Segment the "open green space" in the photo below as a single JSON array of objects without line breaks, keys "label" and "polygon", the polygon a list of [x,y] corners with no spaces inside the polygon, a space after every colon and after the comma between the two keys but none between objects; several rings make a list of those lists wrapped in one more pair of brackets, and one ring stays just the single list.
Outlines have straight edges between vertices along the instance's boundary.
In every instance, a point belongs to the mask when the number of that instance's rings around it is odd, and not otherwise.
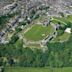
[{"label": "open green space", "polygon": [[51,19],[53,23],[60,23],[64,25],[66,25],[70,22],[68,20],[62,17],[63,18],[56,17],[52,17],[52,19]]},{"label": "open green space", "polygon": [[62,18],[58,17],[52,17],[52,22],[56,23],[59,22],[62,24],[67,25],[70,21],[72,24],[72,15],[67,15],[67,17],[60,17]]},{"label": "open green space", "polygon": [[67,20],[71,22],[72,24],[72,15],[68,15],[67,18]]},{"label": "open green space", "polygon": [[17,46],[18,48],[22,46],[23,42],[23,41],[24,40],[18,39],[15,44],[16,48]]},{"label": "open green space", "polygon": [[60,68],[46,68],[48,67],[44,68],[46,67],[42,68],[33,68],[29,67],[31,68],[17,67],[19,68],[7,68],[6,67],[5,72],[72,72],[72,67],[68,67]]},{"label": "open green space", "polygon": [[48,35],[52,34],[54,30],[52,26],[51,25],[45,26],[39,25],[35,24],[37,25],[33,25],[33,27],[24,34],[24,37],[28,40],[34,41],[38,41],[43,39]]},{"label": "open green space", "polygon": [[65,32],[63,32],[65,33],[61,35],[56,37],[55,39],[50,42],[57,42],[64,41],[62,42],[67,41],[68,41],[68,40],[70,36],[70,34]]}]

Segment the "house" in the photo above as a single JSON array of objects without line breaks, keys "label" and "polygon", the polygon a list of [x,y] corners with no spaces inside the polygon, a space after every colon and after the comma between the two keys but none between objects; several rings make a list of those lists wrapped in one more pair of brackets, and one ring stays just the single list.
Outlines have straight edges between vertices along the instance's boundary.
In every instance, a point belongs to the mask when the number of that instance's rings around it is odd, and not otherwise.
[{"label": "house", "polygon": [[25,19],[21,18],[20,17],[19,22],[23,22],[24,20]]},{"label": "house", "polygon": [[66,28],[65,31],[67,33],[71,33],[71,28]]},{"label": "house", "polygon": [[44,27],[45,26],[48,26],[50,23],[50,19],[49,19],[43,22]]},{"label": "house", "polygon": [[58,30],[61,26],[59,24],[55,24],[55,29]]}]

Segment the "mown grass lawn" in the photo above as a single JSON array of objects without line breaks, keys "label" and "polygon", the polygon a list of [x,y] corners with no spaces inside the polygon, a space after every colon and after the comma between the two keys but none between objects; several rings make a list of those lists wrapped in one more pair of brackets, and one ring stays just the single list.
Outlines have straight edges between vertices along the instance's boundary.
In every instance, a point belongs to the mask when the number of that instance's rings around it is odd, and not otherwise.
[{"label": "mown grass lawn", "polygon": [[39,25],[37,24],[35,25],[29,30],[24,34],[24,37],[28,40],[34,41],[38,41],[43,39],[48,35],[52,34],[54,30],[52,26],[51,25],[45,26]]},{"label": "mown grass lawn", "polygon": [[58,68],[48,68],[50,67],[42,68],[28,68],[22,67],[19,67],[15,68],[5,68],[5,72],[72,72],[72,67],[68,67]]}]

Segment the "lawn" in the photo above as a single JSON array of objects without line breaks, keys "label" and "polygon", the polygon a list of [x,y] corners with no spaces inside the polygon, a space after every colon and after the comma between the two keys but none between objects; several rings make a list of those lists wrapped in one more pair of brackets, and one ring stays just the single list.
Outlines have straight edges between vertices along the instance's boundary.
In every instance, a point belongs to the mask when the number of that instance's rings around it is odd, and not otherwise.
[{"label": "lawn", "polygon": [[65,33],[60,36],[58,36],[53,40],[50,42],[58,42],[63,41],[61,42],[67,41],[68,41],[68,40],[70,36],[70,34],[65,32]]},{"label": "lawn", "polygon": [[16,43],[15,44],[16,47],[18,48],[22,46],[23,42],[22,40],[18,39]]},{"label": "lawn", "polygon": [[68,67],[60,68],[48,68],[50,67],[42,68],[29,68],[19,67],[17,68],[5,68],[5,72],[72,72],[72,67]]},{"label": "lawn", "polygon": [[52,17],[52,22],[54,23],[58,23],[59,22],[64,25],[66,25],[70,22],[68,20],[62,17],[63,18],[56,17]]},{"label": "lawn", "polygon": [[48,35],[52,34],[54,30],[52,26],[51,25],[45,26],[40,25],[36,24],[34,25],[33,26],[33,27],[24,34],[24,36],[27,40],[34,41],[38,41],[43,39]]}]

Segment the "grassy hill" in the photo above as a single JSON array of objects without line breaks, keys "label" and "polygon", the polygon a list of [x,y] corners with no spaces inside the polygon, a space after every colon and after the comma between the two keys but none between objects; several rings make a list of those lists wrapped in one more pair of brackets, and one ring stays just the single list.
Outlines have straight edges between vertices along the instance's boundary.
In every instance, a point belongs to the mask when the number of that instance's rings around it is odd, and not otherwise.
[{"label": "grassy hill", "polygon": [[48,67],[44,68],[29,68],[20,67],[16,68],[7,68],[6,67],[5,72],[72,72],[72,67],[68,67],[60,68],[46,68]]}]

